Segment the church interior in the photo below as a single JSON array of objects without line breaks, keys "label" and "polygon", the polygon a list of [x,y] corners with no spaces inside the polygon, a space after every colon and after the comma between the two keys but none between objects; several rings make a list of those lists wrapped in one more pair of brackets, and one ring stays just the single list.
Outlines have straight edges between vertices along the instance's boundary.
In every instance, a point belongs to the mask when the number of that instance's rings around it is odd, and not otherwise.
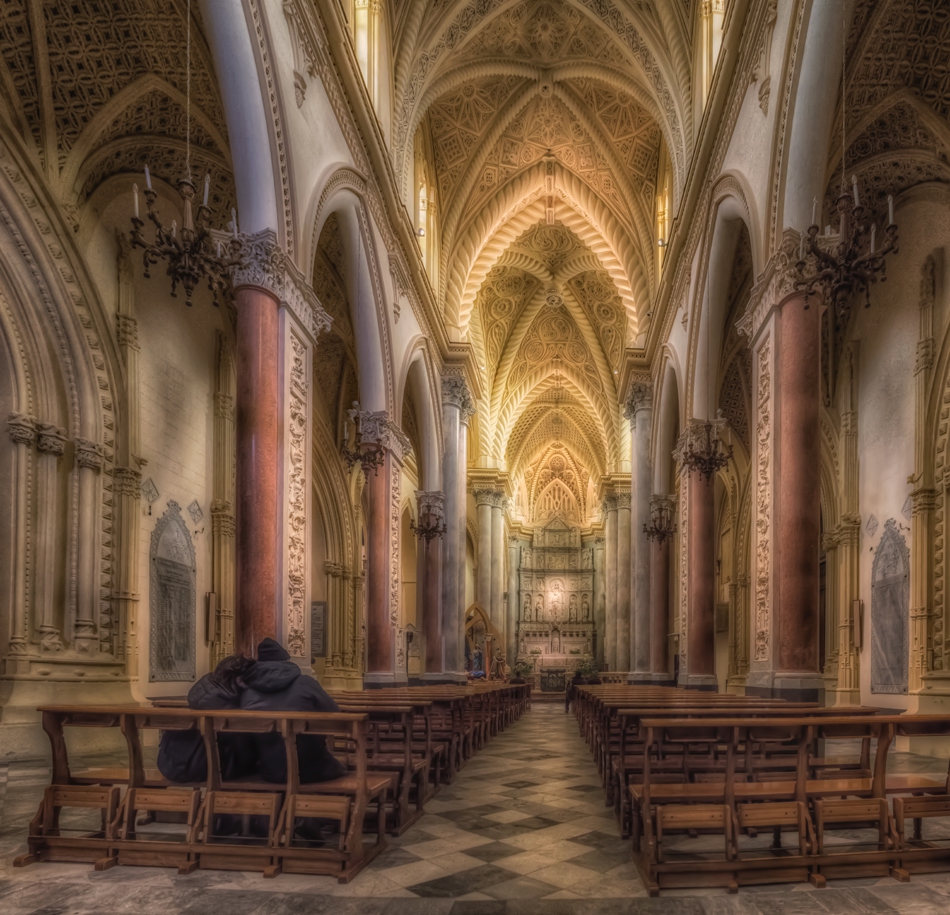
[{"label": "church interior", "polygon": [[[8,0],[0,6],[0,419],[0,809],[0,908],[11,915],[129,911],[405,915],[585,915],[599,913],[936,915],[950,910],[950,611],[945,527],[950,479],[950,9],[940,0],[72,0]],[[251,672],[279,670],[312,704],[250,704]],[[165,768],[174,739],[190,746],[197,770],[177,780]],[[315,747],[345,774],[303,777]],[[229,698],[196,706],[196,690],[226,684]],[[265,777],[262,760],[276,746],[282,775]]]}]

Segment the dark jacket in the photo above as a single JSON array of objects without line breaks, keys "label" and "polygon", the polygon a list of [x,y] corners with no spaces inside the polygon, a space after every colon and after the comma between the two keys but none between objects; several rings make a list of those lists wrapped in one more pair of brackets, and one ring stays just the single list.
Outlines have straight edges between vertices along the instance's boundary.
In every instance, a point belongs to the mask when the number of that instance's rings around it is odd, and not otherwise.
[{"label": "dark jacket", "polygon": [[[303,674],[298,666],[290,660],[260,660],[244,679],[247,688],[241,694],[240,707],[245,710],[339,712],[339,707],[314,678]],[[325,738],[314,735],[297,735],[297,746],[300,780],[305,783],[330,780],[344,776],[347,770],[327,749]],[[267,781],[279,783],[287,781],[286,754],[282,738],[277,733],[257,736],[257,746],[261,776]]]},{"label": "dark jacket", "polygon": [[[207,777],[207,757],[202,735],[196,731],[163,731],[160,743],[157,763],[159,770],[165,778],[175,782],[204,782]],[[256,746],[252,735],[238,734],[219,735],[218,744],[222,778],[229,780],[253,773],[256,762]],[[200,678],[191,688],[187,696],[189,708],[200,710],[240,709],[240,688],[230,689],[216,682],[210,673]]]}]

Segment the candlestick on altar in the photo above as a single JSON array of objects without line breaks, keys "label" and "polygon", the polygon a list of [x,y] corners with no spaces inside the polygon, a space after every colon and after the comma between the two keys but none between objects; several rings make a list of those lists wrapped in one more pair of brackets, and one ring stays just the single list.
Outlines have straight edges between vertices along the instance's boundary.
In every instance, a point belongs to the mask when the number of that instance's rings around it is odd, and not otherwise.
[{"label": "candlestick on altar", "polygon": [[146,164],[144,169],[146,184],[147,189],[152,190],[151,178],[148,165]]},{"label": "candlestick on altar", "polygon": [[134,216],[137,220],[139,217],[139,206],[138,189],[137,184],[133,183],[133,188],[134,212]]}]

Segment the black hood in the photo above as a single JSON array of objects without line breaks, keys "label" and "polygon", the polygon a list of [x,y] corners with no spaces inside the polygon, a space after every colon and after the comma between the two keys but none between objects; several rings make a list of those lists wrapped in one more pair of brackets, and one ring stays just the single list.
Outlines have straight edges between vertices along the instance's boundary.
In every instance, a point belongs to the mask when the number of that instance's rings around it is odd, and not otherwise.
[{"label": "black hood", "polygon": [[187,701],[190,708],[204,710],[235,708],[239,707],[240,695],[240,690],[237,686],[231,688],[214,680],[210,673],[200,678],[189,690]]},{"label": "black hood", "polygon": [[242,679],[247,688],[266,693],[278,692],[287,688],[302,674],[298,665],[291,661],[259,661]]}]

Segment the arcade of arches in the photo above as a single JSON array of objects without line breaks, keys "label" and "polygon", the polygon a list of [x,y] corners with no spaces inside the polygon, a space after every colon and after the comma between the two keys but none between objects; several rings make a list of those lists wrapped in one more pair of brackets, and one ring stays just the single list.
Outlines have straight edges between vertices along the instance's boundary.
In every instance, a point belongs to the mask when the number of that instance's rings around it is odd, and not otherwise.
[{"label": "arcade of arches", "polygon": [[[271,635],[330,688],[459,682],[479,669],[499,677],[521,662],[540,689],[587,660],[636,682],[927,711],[950,697],[950,637],[945,529],[950,423],[950,87],[950,21],[941,0],[194,0],[7,0],[0,12],[0,412],[7,422],[0,460],[0,743],[7,758],[45,754],[36,706],[49,701],[128,702],[179,695],[223,657]],[[157,219],[186,225],[177,183],[189,167],[200,190],[206,172],[212,239],[238,252],[219,308],[202,281],[188,303],[157,264],[147,280],[129,229],[148,166]],[[837,232],[836,197],[850,178],[882,239],[891,197],[900,248],[887,256],[887,280],[832,307],[794,285],[801,238],[810,225]],[[709,479],[685,472],[684,455],[702,445],[706,424],[734,456]],[[380,461],[366,471],[341,456],[357,437]],[[668,540],[648,540],[643,527],[662,515],[676,527]]]}]

